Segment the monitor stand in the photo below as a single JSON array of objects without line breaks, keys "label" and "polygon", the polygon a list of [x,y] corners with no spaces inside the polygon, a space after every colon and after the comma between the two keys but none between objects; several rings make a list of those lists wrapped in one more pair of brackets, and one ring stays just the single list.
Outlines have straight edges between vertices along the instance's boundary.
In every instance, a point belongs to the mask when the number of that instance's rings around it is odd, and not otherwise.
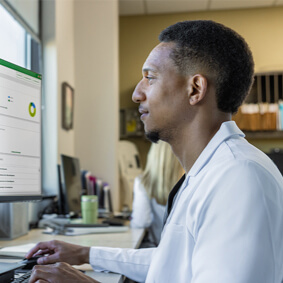
[{"label": "monitor stand", "polygon": [[21,236],[27,234],[29,229],[28,224],[28,203],[22,202],[20,203],[0,203],[0,240],[11,240]]}]

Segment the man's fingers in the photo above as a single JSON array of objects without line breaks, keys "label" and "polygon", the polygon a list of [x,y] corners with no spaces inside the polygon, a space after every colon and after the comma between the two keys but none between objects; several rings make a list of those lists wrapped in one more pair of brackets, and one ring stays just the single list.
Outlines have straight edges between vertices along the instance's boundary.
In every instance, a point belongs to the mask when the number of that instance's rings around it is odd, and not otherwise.
[{"label": "man's fingers", "polygon": [[50,264],[55,263],[59,261],[58,256],[57,254],[53,254],[51,255],[45,256],[38,258],[37,263],[42,265],[46,264]]},{"label": "man's fingers", "polygon": [[31,257],[41,250],[49,250],[48,245],[47,247],[47,242],[40,242],[34,246],[25,256],[26,258],[30,258]]},{"label": "man's fingers", "polygon": [[[34,266],[32,274],[29,283],[47,283],[45,282],[54,283],[76,283],[80,282],[91,283],[101,283],[87,276],[83,273],[75,269],[70,265],[66,263],[62,262],[58,262],[58,263],[46,265],[38,265]],[[44,280],[42,281],[39,280]]]},{"label": "man's fingers", "polygon": [[38,254],[49,253],[49,252],[54,250],[56,246],[56,241],[50,241],[48,242],[40,242],[33,247],[25,256],[27,258],[29,258],[36,254]]},{"label": "man's fingers", "polygon": [[33,271],[29,280],[29,283],[32,283],[37,282],[41,283],[50,282],[41,278],[52,278],[52,268],[51,270],[50,266],[42,266],[38,265],[33,268]]},{"label": "man's fingers", "polygon": [[48,249],[44,250],[40,250],[31,256],[33,256],[33,257],[46,255],[51,254],[54,252],[52,251],[51,251]]}]

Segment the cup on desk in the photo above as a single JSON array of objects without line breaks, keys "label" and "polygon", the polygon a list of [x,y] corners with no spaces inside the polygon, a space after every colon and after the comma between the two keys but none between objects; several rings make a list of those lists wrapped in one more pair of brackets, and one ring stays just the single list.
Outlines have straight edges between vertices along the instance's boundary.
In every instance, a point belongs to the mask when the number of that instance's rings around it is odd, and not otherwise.
[{"label": "cup on desk", "polygon": [[97,222],[98,212],[98,200],[96,195],[83,195],[81,198],[81,206],[82,216],[82,220],[84,224],[93,224]]}]

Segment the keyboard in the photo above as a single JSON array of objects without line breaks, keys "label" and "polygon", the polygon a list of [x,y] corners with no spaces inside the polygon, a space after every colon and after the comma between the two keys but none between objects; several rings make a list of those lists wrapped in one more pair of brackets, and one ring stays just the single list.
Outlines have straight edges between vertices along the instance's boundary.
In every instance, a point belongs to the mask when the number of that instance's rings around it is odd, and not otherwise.
[{"label": "keyboard", "polygon": [[30,277],[32,272],[32,270],[31,270],[27,271],[28,272],[22,274],[21,276],[13,280],[11,283],[28,283]]}]

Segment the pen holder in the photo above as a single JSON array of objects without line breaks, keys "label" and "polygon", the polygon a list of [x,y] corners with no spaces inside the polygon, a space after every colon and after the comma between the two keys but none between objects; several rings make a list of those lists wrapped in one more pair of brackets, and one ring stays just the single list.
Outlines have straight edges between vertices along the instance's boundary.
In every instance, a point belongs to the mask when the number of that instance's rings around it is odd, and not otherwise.
[{"label": "pen holder", "polygon": [[82,216],[82,220],[84,224],[93,224],[97,222],[98,212],[98,200],[96,195],[83,195],[81,198],[81,204]]}]

